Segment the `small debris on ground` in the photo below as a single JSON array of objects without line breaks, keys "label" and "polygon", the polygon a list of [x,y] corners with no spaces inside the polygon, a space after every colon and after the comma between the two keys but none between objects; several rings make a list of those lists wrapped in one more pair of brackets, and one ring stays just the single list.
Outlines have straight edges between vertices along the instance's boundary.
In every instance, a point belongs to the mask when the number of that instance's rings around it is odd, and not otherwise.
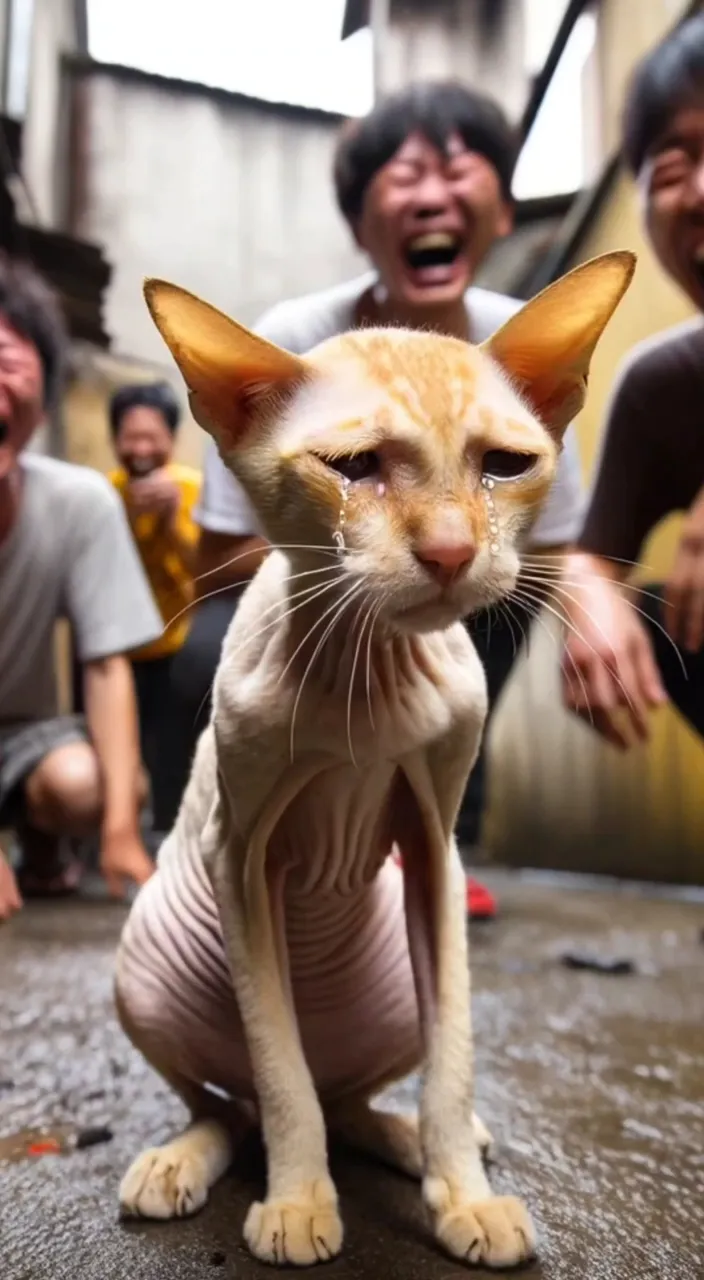
[{"label": "small debris on ground", "polygon": [[585,952],[573,952],[569,951],[561,954],[560,961],[566,967],[576,970],[587,970],[613,976],[623,976],[635,973],[636,967],[633,961],[627,958],[605,957]]},{"label": "small debris on ground", "polygon": [[86,1148],[111,1141],[114,1135],[111,1129],[106,1126],[94,1126],[80,1131],[77,1135],[74,1141],[74,1149],[78,1150]]},{"label": "small debris on ground", "polygon": [[62,1148],[60,1142],[53,1138],[49,1138],[36,1141],[28,1145],[27,1150],[27,1155],[35,1157],[52,1154],[61,1154]]},{"label": "small debris on ground", "polygon": [[226,1262],[226,1255],[224,1251],[220,1250],[216,1250],[210,1255],[209,1264],[214,1267],[222,1267]]}]

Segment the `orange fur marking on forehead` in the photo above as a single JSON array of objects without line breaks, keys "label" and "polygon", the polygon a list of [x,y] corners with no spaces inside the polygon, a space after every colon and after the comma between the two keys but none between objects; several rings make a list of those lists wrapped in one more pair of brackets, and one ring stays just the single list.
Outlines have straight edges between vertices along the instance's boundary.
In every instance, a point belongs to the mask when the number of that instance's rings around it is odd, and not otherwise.
[{"label": "orange fur marking on forehead", "polygon": [[365,376],[381,387],[389,401],[398,407],[414,425],[426,432],[430,426],[442,437],[455,431],[457,425],[467,414],[476,396],[479,367],[483,357],[467,343],[439,335],[403,330],[360,331],[346,336],[341,340],[341,350],[350,353],[362,364]]}]

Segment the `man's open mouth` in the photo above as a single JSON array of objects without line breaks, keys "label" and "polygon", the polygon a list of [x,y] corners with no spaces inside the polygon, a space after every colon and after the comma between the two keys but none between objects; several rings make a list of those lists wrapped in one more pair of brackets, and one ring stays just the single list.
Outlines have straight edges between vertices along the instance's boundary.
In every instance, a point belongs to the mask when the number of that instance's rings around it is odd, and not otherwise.
[{"label": "man's open mouth", "polygon": [[404,257],[408,266],[415,272],[437,269],[448,271],[457,263],[463,252],[464,246],[462,238],[455,233],[445,232],[428,232],[409,239],[404,246]]}]

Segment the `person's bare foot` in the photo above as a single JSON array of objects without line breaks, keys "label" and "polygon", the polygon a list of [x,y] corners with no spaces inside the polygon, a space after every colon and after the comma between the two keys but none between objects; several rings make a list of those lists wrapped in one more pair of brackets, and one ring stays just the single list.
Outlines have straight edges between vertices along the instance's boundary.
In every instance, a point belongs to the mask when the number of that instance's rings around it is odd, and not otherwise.
[{"label": "person's bare foot", "polygon": [[0,923],[8,919],[22,908],[23,902],[15,875],[4,853],[0,849]]}]

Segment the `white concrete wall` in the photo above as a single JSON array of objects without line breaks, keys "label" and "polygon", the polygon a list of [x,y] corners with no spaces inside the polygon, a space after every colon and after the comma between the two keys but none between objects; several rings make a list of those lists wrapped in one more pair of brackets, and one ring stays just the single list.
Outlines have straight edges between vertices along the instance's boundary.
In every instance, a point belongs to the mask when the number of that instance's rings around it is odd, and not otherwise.
[{"label": "white concrete wall", "polygon": [[387,0],[388,26],[381,48],[377,50],[378,89],[381,94],[398,89],[414,80],[455,77],[472,87],[496,98],[513,121],[518,119],[525,105],[529,88],[526,61],[523,0],[504,0],[503,15],[490,40],[484,38],[477,20],[478,6],[474,0],[434,0],[431,4],[410,0]]},{"label": "white concrete wall", "polygon": [[79,103],[81,148],[74,165],[77,175],[74,233],[103,245],[115,272],[107,300],[106,320],[116,354],[165,363],[165,349],[149,318],[140,293],[144,275],[162,276],[184,285],[246,323],[254,322],[263,311],[279,300],[340,282],[364,267],[334,204],[330,172],[337,119],[303,111],[282,111],[229,95],[198,91],[137,73],[73,69],[74,103]]}]

